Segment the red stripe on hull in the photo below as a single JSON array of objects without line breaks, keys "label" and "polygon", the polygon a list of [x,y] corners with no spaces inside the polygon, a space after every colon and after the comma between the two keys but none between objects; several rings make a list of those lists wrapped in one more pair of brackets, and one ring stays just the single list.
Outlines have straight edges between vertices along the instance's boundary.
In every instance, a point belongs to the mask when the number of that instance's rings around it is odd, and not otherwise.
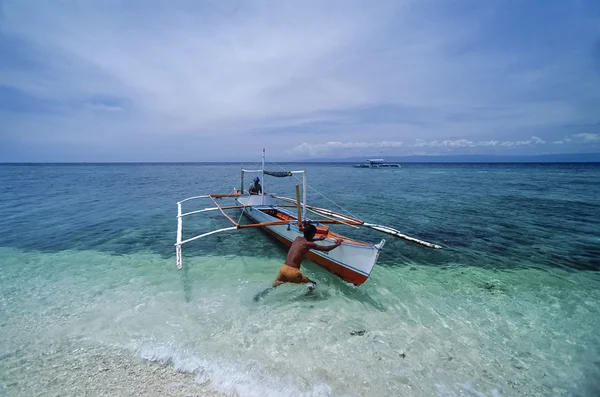
[{"label": "red stripe on hull", "polygon": [[[353,270],[340,265],[332,260],[322,257],[311,251],[309,251],[306,257],[313,262],[334,274],[340,278],[357,286],[362,284],[367,280],[368,276],[354,271]],[[260,228],[265,231],[273,238],[287,246],[291,246],[291,242],[273,231],[265,227],[266,228]]]}]

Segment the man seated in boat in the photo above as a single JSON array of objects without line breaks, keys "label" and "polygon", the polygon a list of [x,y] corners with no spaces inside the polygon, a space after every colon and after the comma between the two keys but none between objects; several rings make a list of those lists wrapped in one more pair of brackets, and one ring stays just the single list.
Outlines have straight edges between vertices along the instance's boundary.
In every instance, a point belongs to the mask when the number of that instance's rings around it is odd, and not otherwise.
[{"label": "man seated in boat", "polygon": [[[321,251],[330,251],[341,245],[343,239],[337,239],[335,244],[326,246],[316,244],[314,238],[317,230],[315,226],[309,223],[304,228],[304,237],[296,237],[289,250],[285,263],[280,269],[280,271],[276,279],[273,283],[274,288],[286,282],[295,283],[316,283],[303,275],[300,271],[300,266],[303,259],[310,249]],[[317,240],[324,240],[326,237],[322,237]]]},{"label": "man seated in boat", "polygon": [[262,193],[262,187],[260,183],[260,179],[257,177],[256,176],[253,180],[253,184],[251,184],[248,190],[248,192],[252,195],[257,195]]}]

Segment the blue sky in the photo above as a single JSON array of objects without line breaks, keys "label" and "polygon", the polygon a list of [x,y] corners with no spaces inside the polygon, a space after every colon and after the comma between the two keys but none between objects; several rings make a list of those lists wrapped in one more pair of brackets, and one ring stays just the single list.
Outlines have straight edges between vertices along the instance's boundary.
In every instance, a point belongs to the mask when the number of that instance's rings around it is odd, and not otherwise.
[{"label": "blue sky", "polygon": [[0,161],[191,161],[256,160],[264,146],[270,159],[282,160],[369,155],[478,154],[536,154],[600,152],[600,1],[494,1],[429,0],[409,1],[133,1],[40,1],[4,0],[0,6]]}]

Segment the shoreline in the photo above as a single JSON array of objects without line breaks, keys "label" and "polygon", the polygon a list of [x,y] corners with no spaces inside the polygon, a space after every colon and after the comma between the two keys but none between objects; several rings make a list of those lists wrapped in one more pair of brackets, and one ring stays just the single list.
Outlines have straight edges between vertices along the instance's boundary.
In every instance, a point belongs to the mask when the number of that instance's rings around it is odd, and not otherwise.
[{"label": "shoreline", "polygon": [[0,394],[17,397],[46,396],[136,396],[141,395],[151,397],[167,396],[182,397],[217,397],[223,395],[210,390],[206,384],[200,384],[195,381],[195,375],[176,371],[172,365],[166,365],[144,359],[132,351],[101,346],[94,347],[86,346],[77,348],[70,343],[70,348],[63,346],[59,349],[54,349],[50,346],[40,349],[35,349],[30,346],[5,355],[0,366],[3,373],[3,384],[0,388]]}]

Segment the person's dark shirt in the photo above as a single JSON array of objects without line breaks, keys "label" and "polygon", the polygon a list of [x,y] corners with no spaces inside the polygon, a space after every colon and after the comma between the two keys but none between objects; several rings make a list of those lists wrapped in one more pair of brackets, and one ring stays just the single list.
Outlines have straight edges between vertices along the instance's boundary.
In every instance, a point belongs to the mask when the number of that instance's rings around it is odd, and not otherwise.
[{"label": "person's dark shirt", "polygon": [[262,193],[262,187],[260,183],[258,182],[254,182],[249,188],[249,192],[251,193],[255,193],[257,194]]}]

